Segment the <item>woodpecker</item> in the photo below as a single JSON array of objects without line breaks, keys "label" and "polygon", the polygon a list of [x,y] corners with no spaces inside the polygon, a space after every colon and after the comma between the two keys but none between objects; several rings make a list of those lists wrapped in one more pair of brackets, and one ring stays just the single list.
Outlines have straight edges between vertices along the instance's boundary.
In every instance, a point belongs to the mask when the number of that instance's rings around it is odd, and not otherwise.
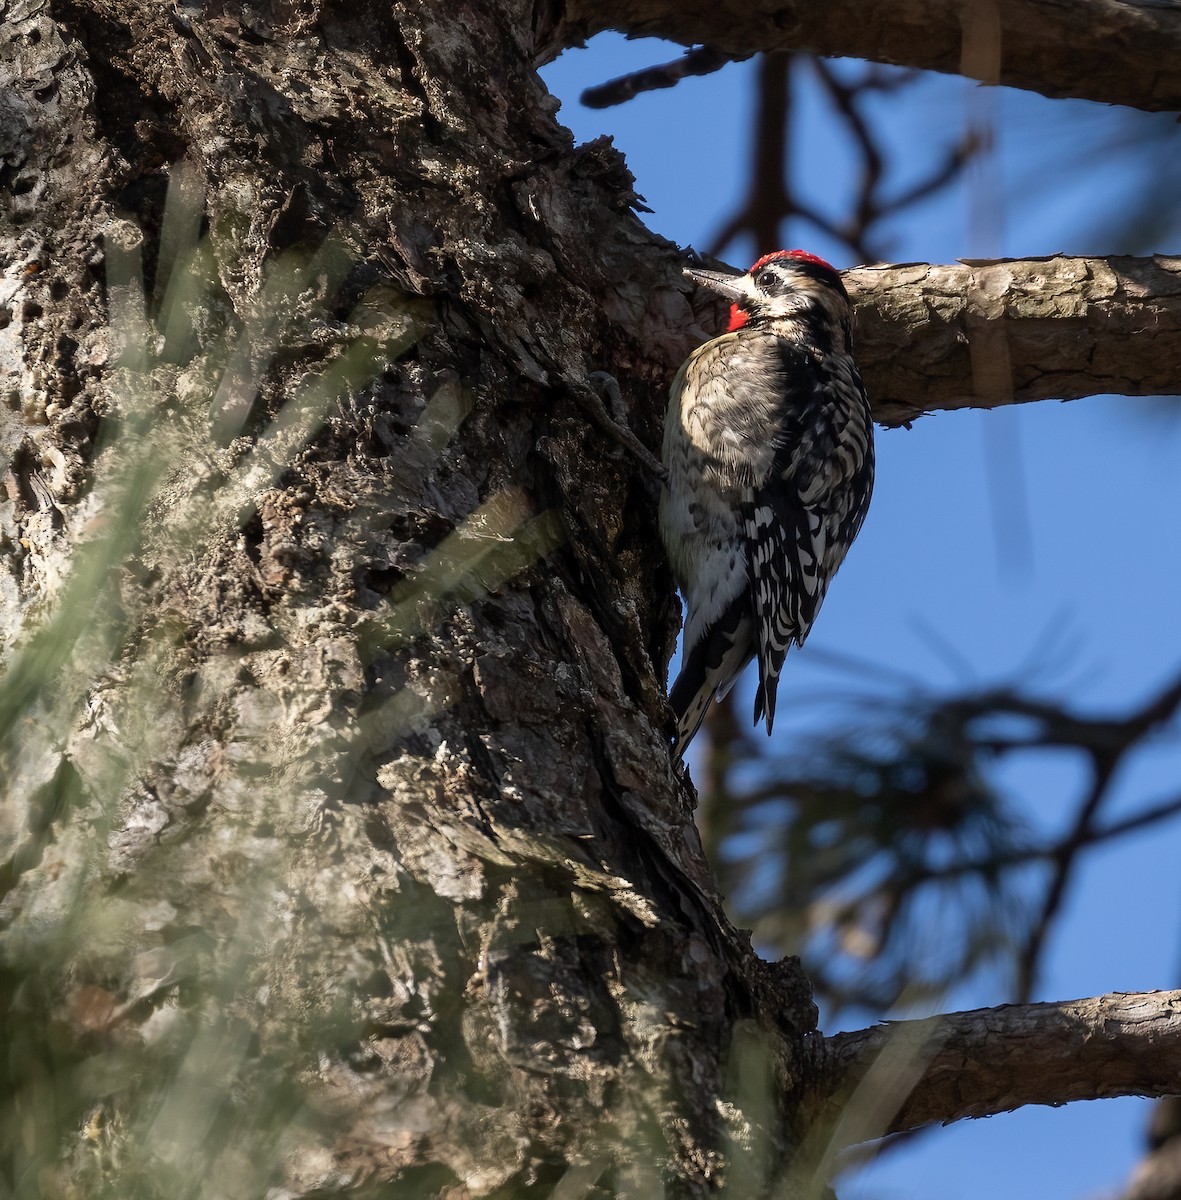
[{"label": "woodpecker", "polygon": [[731,275],[689,267],[683,274],[732,302],[728,331],[695,350],[681,367],[671,387],[661,456],[667,474],[660,501],[660,532],[676,580],[687,604],[682,667],[669,695],[678,722],[673,755],[679,759],[702,722],[712,698],[725,695],[748,662],[758,657],[759,684],[754,703],[754,723],[764,717],[768,735],[773,727],[779,674],[791,643],[803,646],[830,583],[861,527],[870,502],[874,469],[872,421],[866,393],[852,356],[851,306],[839,274],[824,260],[798,249],[763,256],[745,274]]}]

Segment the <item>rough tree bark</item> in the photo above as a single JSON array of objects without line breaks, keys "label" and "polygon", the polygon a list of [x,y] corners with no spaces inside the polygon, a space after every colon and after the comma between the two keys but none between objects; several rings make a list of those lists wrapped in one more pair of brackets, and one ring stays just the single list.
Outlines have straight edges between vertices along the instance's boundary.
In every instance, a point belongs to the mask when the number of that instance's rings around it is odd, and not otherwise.
[{"label": "rough tree bark", "polygon": [[[674,600],[654,535],[655,481],[611,432],[587,380],[602,368],[619,380],[635,434],[655,446],[668,374],[699,335],[674,249],[638,223],[625,164],[607,144],[573,147],[533,69],[532,13],[516,3],[162,6],[149,0],[12,0],[0,36],[13,87],[1,99],[4,279],[0,623],[11,670],[0,710],[4,780],[0,999],[18,1054],[8,1063],[5,1126],[23,1131],[8,1166],[43,1190],[177,1195],[196,1170],[221,1195],[308,1194],[386,1182],[452,1196],[592,1186],[649,1195],[658,1175],[679,1195],[705,1195],[726,1170],[771,1179],[793,1153],[814,1008],[795,963],[762,963],[723,916],[692,823],[692,792],[668,761],[662,680],[675,626]],[[143,328],[136,279],[142,264],[155,327]]]},{"label": "rough tree bark", "polygon": [[[12,645],[63,590],[77,547],[118,514],[102,485],[101,418],[138,430],[131,392],[146,390],[145,454],[166,456],[139,546],[118,579],[120,636],[99,665],[76,649],[51,686],[79,692],[80,712],[37,694],[7,750],[6,960],[27,999],[21,1037],[45,1044],[44,1010],[66,1030],[61,1103],[125,1142],[143,1134],[152,1088],[83,1081],[97,1043],[146,1045],[183,1075],[213,1061],[205,1030],[236,1050],[209,1081],[239,1121],[266,1104],[266,1064],[289,1062],[309,1103],[273,1160],[254,1161],[234,1191],[252,1195],[275,1183],[299,1193],[368,1179],[419,1178],[485,1195],[512,1182],[546,1183],[617,1144],[620,1162],[664,1161],[690,1192],[707,1190],[725,1139],[726,1056],[736,1021],[766,1030],[789,1094],[793,1044],[815,1021],[806,984],[792,967],[761,964],[720,914],[692,824],[690,798],[668,760],[661,678],[674,627],[672,592],[654,541],[654,483],[588,419],[589,375],[608,366],[634,403],[635,428],[652,445],[668,368],[693,342],[675,253],[634,219],[623,161],[605,144],[574,149],[532,67],[527,23],[513,6],[234,7],[214,14],[106,0],[50,11],[35,2],[9,6],[3,38],[21,82],[5,109],[11,206],[5,227],[11,405],[5,416],[5,633]],[[134,292],[125,263],[162,261],[164,185],[181,164],[191,193],[202,176],[212,284],[186,304],[192,343],[126,378],[135,314],[108,321],[103,284]],[[247,500],[178,552],[175,528],[253,478],[259,449],[293,404],[363,336],[372,344],[371,382],[347,388],[313,441],[297,439]],[[342,246],[277,295],[262,287],[269,266],[331,234]],[[82,897],[96,919],[67,924],[70,967],[51,970],[43,931]],[[93,1186],[111,1167],[99,1138],[72,1168]],[[227,352],[221,330],[244,327],[252,346],[241,362]]]}]

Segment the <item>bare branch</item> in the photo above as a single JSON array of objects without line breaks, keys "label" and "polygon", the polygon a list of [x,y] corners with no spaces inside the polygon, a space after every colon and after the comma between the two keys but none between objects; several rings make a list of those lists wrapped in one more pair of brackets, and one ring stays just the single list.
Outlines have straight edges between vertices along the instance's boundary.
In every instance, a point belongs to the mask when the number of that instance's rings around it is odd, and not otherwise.
[{"label": "bare branch", "polygon": [[1145,1158],[1136,1166],[1119,1200],[1177,1200],[1181,1195],[1181,1096],[1165,1097],[1155,1105],[1148,1125]]},{"label": "bare branch", "polygon": [[678,59],[624,75],[583,91],[580,98],[582,103],[593,110],[622,104],[645,92],[673,87],[686,77],[706,75],[717,71],[733,60],[730,56],[717,53],[708,47],[689,49]]},{"label": "bare branch", "polygon": [[[984,855],[974,859],[956,861],[941,867],[916,870],[907,882],[912,887],[925,882],[942,880],[970,874],[994,873],[1013,867],[1056,858],[1062,852],[1059,844],[1031,846]],[[1181,815],[1181,795],[1149,806],[1125,818],[1100,827],[1092,827],[1082,835],[1080,846],[1089,847],[1110,842]],[[777,789],[769,787],[764,790],[767,795],[778,794]]]},{"label": "bare branch", "polygon": [[938,164],[929,176],[917,181],[898,195],[880,205],[878,216],[892,214],[933,195],[954,182],[965,165],[983,147],[978,131],[970,130],[959,141],[946,152],[942,163]]},{"label": "bare branch", "polygon": [[1104,259],[1055,256],[1049,258],[960,263],[946,266],[913,264],[855,269],[844,275],[858,311],[858,359],[875,407],[875,418],[887,424],[900,424],[924,411],[995,406],[1052,398],[1072,399],[1095,394],[1176,395],[1181,391],[1181,258],[1113,257]]},{"label": "bare branch", "polygon": [[1026,1001],[1033,993],[1043,946],[1062,904],[1081,850],[1093,840],[1095,824],[1119,767],[1133,746],[1159,726],[1172,718],[1181,702],[1181,680],[1177,680],[1141,711],[1124,721],[1110,725],[1103,731],[1114,737],[1099,739],[1087,747],[1092,763],[1092,782],[1086,798],[1076,815],[1074,827],[1054,854],[1054,873],[1037,920],[1033,925],[1019,960],[1017,998]]},{"label": "bare branch", "polygon": [[[809,56],[767,54],[759,60],[756,78],[756,116],[753,125],[752,158],[747,195],[708,245],[708,254],[721,255],[734,240],[746,234],[760,252],[794,241],[793,222],[808,223],[848,249],[853,258],[866,263],[889,257],[887,247],[874,228],[881,218],[952,183],[976,146],[970,141],[955,149],[928,179],[919,180],[897,199],[883,197],[884,160],[862,109],[866,98],[875,93],[900,90],[919,77],[917,72],[887,72],[874,66],[861,70],[854,80],[846,80],[827,61]],[[843,214],[826,212],[800,197],[789,169],[798,74],[794,69],[801,62],[812,70],[826,91],[839,127],[838,138],[846,144],[856,163],[850,172],[857,182],[855,195]]]},{"label": "bare branch", "polygon": [[[876,688],[846,714],[836,732],[774,752],[736,742],[733,723],[707,725],[712,739],[701,809],[713,830],[746,839],[744,851],[715,856],[723,893],[732,896],[732,915],[777,954],[802,954],[816,992],[830,1008],[855,1004],[883,1013],[900,998],[937,995],[985,962],[1018,979],[1017,1002],[1030,1000],[1047,941],[1086,850],[1181,814],[1181,796],[1164,797],[1114,821],[1103,810],[1122,767],[1175,720],[1181,707],[1181,675],[1128,714],[1082,713],[1069,706],[1003,687],[938,697],[918,689],[896,697],[886,714]],[[1008,756],[1048,748],[1074,751],[1088,768],[1071,826],[1052,838],[1035,837],[997,788],[991,766]],[[1015,869],[1039,862],[1036,900]],[[914,954],[915,937],[934,938],[938,954]],[[748,770],[753,753],[760,769]]]},{"label": "bare branch", "polygon": [[1121,755],[1097,751],[1092,754],[1093,776],[1088,792],[1075,817],[1075,826],[1053,855],[1053,873],[1037,918],[1032,925],[1018,959],[1017,970],[1016,999],[1025,1002],[1032,996],[1042,962],[1044,947],[1064,901],[1068,885],[1074,879],[1074,868],[1080,860],[1080,851],[1089,843],[1095,819],[1108,795]]},{"label": "bare branch", "polygon": [[862,236],[879,216],[877,193],[885,168],[884,156],[857,101],[862,89],[860,84],[845,84],[825,61],[813,60],[815,72],[855,146],[860,163],[859,178],[857,182],[857,201],[851,224]]},{"label": "bare branch", "polygon": [[[1127,1096],[1164,1096],[1181,1090],[1181,991],[1108,995],[1067,1002],[1001,1006],[912,1021],[890,1022],[863,1031],[813,1038],[804,1112],[811,1121],[832,1123],[881,1060],[897,1058],[896,1078],[905,1079],[883,1115],[880,1095],[871,1104],[881,1118],[875,1129],[859,1131],[861,1136],[876,1137],[926,1125],[992,1115],[1030,1104],[1059,1105],[1072,1101]],[[890,1087],[889,1077],[879,1080],[875,1087]]]},{"label": "bare branch", "polygon": [[1133,832],[1138,832],[1156,823],[1168,820],[1181,813],[1181,797],[1174,797],[1168,800],[1149,806],[1130,816],[1098,829],[1093,829],[1086,835],[1091,845],[1112,841]]},{"label": "bare branch", "polygon": [[792,216],[803,212],[797,199],[790,189],[787,169],[792,90],[790,84],[794,58],[784,55],[766,55],[757,65],[757,108],[752,130],[751,164],[746,199],[711,241],[711,253],[717,254],[743,233],[749,233],[757,248],[778,245],[780,227]]},{"label": "bare branch", "polygon": [[[859,58],[980,78],[986,64],[990,81],[1034,91],[1053,97],[1078,97],[1154,111],[1181,110],[1181,14],[1175,6],[1123,0],[982,0],[966,7],[961,0],[882,0],[869,6],[862,0],[798,0],[793,4],[703,0],[570,0],[563,6],[551,5],[537,42],[543,59],[600,31],[614,29],[632,36],[660,36],[688,45],[703,44],[734,59],[762,51],[785,50]],[[999,54],[972,54],[971,37],[981,26],[999,30]],[[982,8],[988,20],[970,20]]]}]

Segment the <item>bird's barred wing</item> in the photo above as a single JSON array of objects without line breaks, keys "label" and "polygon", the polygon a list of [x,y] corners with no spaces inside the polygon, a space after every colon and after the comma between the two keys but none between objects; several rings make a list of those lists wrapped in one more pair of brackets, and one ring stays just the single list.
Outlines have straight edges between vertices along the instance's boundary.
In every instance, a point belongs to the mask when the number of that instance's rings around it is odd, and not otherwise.
[{"label": "bird's barred wing", "polygon": [[760,688],[756,698],[755,720],[765,713],[768,731],[772,728],[778,677],[791,642],[802,646],[816,618],[831,579],[841,563],[868,507],[873,475],[872,425],[862,383],[850,359],[832,359],[820,370],[815,360],[785,352],[781,387],[785,400],[775,456],[770,470],[753,484],[744,514],[751,592],[759,640]]},{"label": "bird's barred wing", "polygon": [[749,490],[744,513],[751,595],[758,640],[760,684],[755,703],[755,721],[765,714],[768,732],[772,729],[778,680],[789,647],[793,642],[802,646],[823,598],[826,580],[824,569],[827,533],[824,507],[804,504],[790,483],[776,473],[767,484]]}]

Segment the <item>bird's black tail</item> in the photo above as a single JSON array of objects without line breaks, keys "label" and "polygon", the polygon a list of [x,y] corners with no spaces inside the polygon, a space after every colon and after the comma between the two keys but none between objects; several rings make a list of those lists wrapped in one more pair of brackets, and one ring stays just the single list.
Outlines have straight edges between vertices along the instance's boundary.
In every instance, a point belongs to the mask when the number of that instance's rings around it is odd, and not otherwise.
[{"label": "bird's black tail", "polygon": [[692,645],[685,647],[682,669],[670,690],[669,699],[677,719],[677,733],[673,751],[674,758],[679,759],[698,730],[713,699],[725,695],[754,653],[754,627],[748,596],[745,592],[735,599],[716,622]]}]

